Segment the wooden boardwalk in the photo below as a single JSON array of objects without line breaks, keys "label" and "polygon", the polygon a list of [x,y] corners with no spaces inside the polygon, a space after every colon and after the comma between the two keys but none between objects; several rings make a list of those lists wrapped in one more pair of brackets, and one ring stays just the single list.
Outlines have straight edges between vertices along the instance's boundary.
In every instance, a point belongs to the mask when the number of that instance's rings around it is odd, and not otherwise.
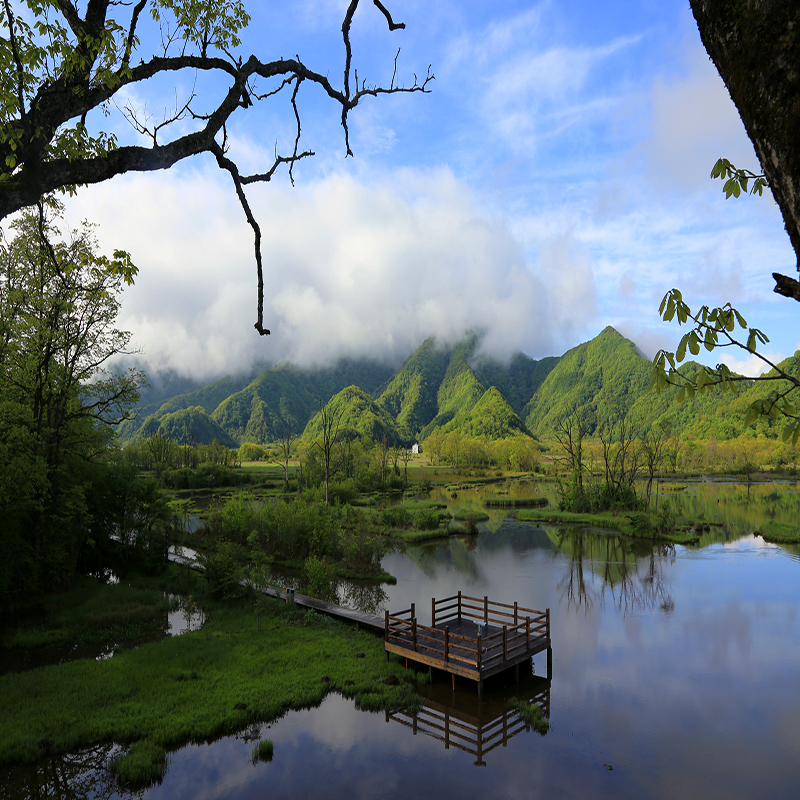
[{"label": "wooden boardwalk", "polygon": [[[250,587],[268,596],[288,602],[293,602],[297,605],[311,609],[355,624],[357,628],[364,627],[375,631],[382,632],[384,628],[384,618],[358,611],[303,595],[292,590],[283,589],[272,586],[256,586],[250,581],[244,579],[239,583],[243,586]],[[191,558],[175,553],[169,553],[168,560],[202,571],[202,566]]]},{"label": "wooden boardwalk", "polygon": [[[460,593],[448,598],[431,601],[432,626],[428,627],[417,624],[415,603],[409,609],[392,614],[387,610],[383,618],[303,595],[296,592],[271,586],[255,586],[245,579],[240,582],[269,596],[323,613],[384,634],[386,658],[392,652],[413,661],[476,681],[480,698],[485,679],[523,663],[537,653],[547,650],[547,676],[552,674],[552,653],[550,635],[549,609],[543,612],[512,605],[467,596]],[[203,569],[197,562],[178,553],[169,553],[169,560],[197,569]]]},{"label": "wooden boardwalk", "polygon": [[549,609],[543,612],[521,607],[516,603],[510,605],[464,595],[459,591],[457,595],[440,600],[431,600],[431,627],[418,624],[414,603],[409,609],[391,614],[387,610],[384,621],[385,652],[398,654],[410,660],[476,681],[480,695],[485,679],[522,663],[538,653],[546,650],[548,655],[548,677],[551,673],[552,657],[549,617]]},{"label": "wooden boardwalk", "polygon": [[[522,719],[518,708],[508,706],[506,702],[479,703],[472,707],[465,706],[463,694],[458,706],[424,697],[422,706],[416,714],[403,711],[385,711],[386,722],[396,722],[412,730],[414,735],[420,734],[428,736],[443,743],[446,750],[453,747],[475,756],[475,766],[486,766],[485,756],[498,747],[506,747],[510,739],[523,731],[530,730],[530,726]],[[525,701],[539,705],[546,719],[550,718],[550,682],[540,678],[535,689],[522,696]]]}]

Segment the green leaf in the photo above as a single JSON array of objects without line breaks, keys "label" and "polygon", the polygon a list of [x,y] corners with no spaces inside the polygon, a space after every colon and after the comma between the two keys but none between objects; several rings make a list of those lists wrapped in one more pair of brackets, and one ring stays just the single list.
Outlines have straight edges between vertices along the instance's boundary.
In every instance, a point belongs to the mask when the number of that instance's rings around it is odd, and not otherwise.
[{"label": "green leaf", "polygon": [[688,334],[686,334],[681,340],[675,354],[678,362],[681,362],[685,359]]}]

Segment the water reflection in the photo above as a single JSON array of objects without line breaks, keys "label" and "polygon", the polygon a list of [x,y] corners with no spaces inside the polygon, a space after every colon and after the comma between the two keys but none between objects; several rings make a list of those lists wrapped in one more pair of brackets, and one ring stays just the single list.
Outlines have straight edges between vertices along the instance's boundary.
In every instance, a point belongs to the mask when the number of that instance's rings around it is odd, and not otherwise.
[{"label": "water reflection", "polygon": [[60,800],[84,800],[89,797],[98,800],[109,800],[116,797],[131,798],[143,797],[144,791],[132,792],[122,790],[108,766],[111,759],[121,752],[121,748],[114,744],[104,744],[62,756],[47,758],[35,764],[18,766],[8,770],[0,770],[0,797],[17,800],[43,800],[53,798]]},{"label": "water reflection", "polygon": [[486,756],[498,747],[506,747],[512,738],[531,729],[521,717],[519,709],[508,704],[511,698],[538,705],[546,719],[550,719],[550,681],[528,675],[511,690],[486,696],[484,700],[479,699],[477,692],[455,691],[441,685],[424,689],[422,706],[416,714],[402,711],[385,712],[386,722],[395,722],[410,730],[413,735],[425,735],[441,743],[446,751],[453,746],[475,757],[474,766],[487,766]]},{"label": "water reflection", "polygon": [[608,597],[623,616],[632,611],[659,608],[668,613],[674,610],[674,603],[666,576],[666,568],[675,562],[675,546],[670,544],[655,544],[609,535],[603,535],[577,528],[552,528],[550,536],[556,540],[558,551],[568,557],[565,573],[558,584],[562,599],[569,611],[583,607],[587,610],[597,604],[603,605]]}]

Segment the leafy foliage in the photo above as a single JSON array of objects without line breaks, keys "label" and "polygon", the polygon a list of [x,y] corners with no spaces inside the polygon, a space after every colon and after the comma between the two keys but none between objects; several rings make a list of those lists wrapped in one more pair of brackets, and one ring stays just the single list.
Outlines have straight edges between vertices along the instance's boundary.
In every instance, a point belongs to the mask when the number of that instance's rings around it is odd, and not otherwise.
[{"label": "leafy foliage", "polygon": [[57,223],[62,208],[53,201],[42,202],[13,222],[14,239],[0,243],[0,519],[0,541],[5,557],[0,572],[0,596],[22,591],[36,593],[71,581],[86,546],[90,544],[92,484],[98,473],[93,463],[101,458],[110,440],[113,428],[137,398],[137,386],[142,377],[135,371],[119,374],[106,369],[109,358],[126,350],[130,335],[115,328],[122,286],[132,282],[137,270],[126,253],[118,250],[111,259],[98,252],[90,225],[63,236]]},{"label": "leafy foliage", "polygon": [[756,174],[749,170],[736,168],[728,159],[720,158],[715,164],[711,172],[711,179],[719,178],[724,181],[723,189],[727,200],[732,196],[738,198],[742,192],[762,196],[764,188],[769,188],[769,182],[764,174]]},{"label": "leafy foliage", "polygon": [[[688,324],[691,328],[682,338],[675,353],[663,350],[659,351],[653,361],[650,386],[660,393],[668,384],[679,387],[676,399],[693,398],[696,393],[703,394],[709,387],[717,387],[721,393],[738,394],[740,386],[754,387],[754,379],[735,374],[722,362],[713,368],[700,366],[691,374],[681,371],[678,365],[685,360],[688,350],[693,356],[699,353],[701,345],[709,352],[726,347],[744,350],[769,366],[771,371],[757,379],[759,392],[766,382],[776,387],[766,395],[752,399],[747,408],[744,421],[745,427],[762,417],[787,418],[782,433],[784,439],[796,443],[800,435],[800,417],[796,401],[800,387],[800,374],[787,362],[775,364],[756,349],[769,341],[766,335],[757,328],[748,327],[746,320],[730,303],[712,309],[704,305],[694,314],[685,302],[679,290],[673,289],[663,298],[659,311],[665,321],[676,319],[679,325]],[[745,332],[738,338],[738,330]]]}]

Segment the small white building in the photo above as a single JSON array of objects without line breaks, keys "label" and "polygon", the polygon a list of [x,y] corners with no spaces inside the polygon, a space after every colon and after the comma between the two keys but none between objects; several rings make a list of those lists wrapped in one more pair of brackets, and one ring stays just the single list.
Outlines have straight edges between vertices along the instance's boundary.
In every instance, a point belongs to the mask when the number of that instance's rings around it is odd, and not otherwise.
[{"label": "small white building", "polygon": [[417,454],[421,453],[421,449],[418,443],[414,443],[411,449],[412,454]]}]

